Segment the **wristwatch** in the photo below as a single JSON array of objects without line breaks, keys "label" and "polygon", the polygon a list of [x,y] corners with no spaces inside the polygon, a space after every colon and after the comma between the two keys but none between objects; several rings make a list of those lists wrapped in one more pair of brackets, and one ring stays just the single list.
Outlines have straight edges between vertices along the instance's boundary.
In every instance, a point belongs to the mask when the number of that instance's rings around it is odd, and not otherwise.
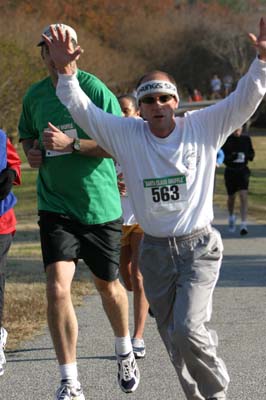
[{"label": "wristwatch", "polygon": [[80,139],[78,138],[74,138],[74,140],[72,144],[73,150],[75,152],[79,152],[81,147],[80,143]]}]

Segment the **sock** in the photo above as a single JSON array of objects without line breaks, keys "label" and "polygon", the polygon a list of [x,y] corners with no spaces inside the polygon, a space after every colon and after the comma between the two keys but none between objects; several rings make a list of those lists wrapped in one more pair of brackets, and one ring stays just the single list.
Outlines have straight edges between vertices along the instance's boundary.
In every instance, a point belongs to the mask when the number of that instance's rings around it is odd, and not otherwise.
[{"label": "sock", "polygon": [[143,347],[144,345],[144,340],[141,338],[142,339],[138,338],[132,338],[132,345],[136,347]]},{"label": "sock", "polygon": [[115,345],[116,353],[119,355],[125,355],[131,352],[132,351],[132,347],[131,340],[129,333],[128,334],[128,335],[124,337],[115,337]]},{"label": "sock", "polygon": [[61,380],[66,380],[71,381],[72,384],[76,386],[78,379],[77,380],[78,374],[77,368],[77,364],[75,361],[75,363],[59,365],[60,372],[61,376]]}]

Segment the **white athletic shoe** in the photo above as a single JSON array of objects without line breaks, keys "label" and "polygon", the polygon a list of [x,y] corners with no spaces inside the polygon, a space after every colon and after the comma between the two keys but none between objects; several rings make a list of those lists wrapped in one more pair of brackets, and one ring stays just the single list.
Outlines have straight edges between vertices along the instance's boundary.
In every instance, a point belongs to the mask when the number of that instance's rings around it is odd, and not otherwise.
[{"label": "white athletic shoe", "polygon": [[6,330],[2,327],[1,326],[0,333],[0,375],[1,377],[4,373],[4,364],[6,364],[6,358],[4,352],[4,351],[6,344],[8,334]]},{"label": "white athletic shoe", "polygon": [[134,356],[133,351],[132,351],[126,355],[116,355],[117,359],[118,367],[118,382],[120,387],[122,391],[126,393],[130,393],[134,392],[137,388],[139,384],[140,379],[140,375],[138,367]]},{"label": "white athletic shoe", "polygon": [[84,397],[83,391],[79,382],[77,386],[73,386],[70,382],[66,380],[62,380],[59,389],[57,390],[55,400],[85,400],[85,395]]},{"label": "white athletic shoe", "polygon": [[131,343],[132,341],[133,352],[136,359],[144,358],[146,353],[144,340],[142,339],[132,338]]}]

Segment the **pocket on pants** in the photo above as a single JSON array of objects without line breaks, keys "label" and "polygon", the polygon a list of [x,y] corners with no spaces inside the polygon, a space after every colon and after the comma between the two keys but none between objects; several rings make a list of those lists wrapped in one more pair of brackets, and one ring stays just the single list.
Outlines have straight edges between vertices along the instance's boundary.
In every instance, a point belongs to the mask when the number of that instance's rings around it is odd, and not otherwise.
[{"label": "pocket on pants", "polygon": [[220,234],[217,230],[213,228],[212,232],[206,235],[205,235],[201,238],[199,238],[198,242],[195,246],[194,251],[194,259],[196,260],[200,259],[205,260],[210,260],[217,261],[222,257],[223,249],[223,245],[222,240]]}]

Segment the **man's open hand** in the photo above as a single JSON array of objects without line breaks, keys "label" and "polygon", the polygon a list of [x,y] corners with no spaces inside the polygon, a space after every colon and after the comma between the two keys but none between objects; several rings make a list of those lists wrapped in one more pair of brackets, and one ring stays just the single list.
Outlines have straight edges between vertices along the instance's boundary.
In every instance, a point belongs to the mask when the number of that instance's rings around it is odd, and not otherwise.
[{"label": "man's open hand", "polygon": [[83,51],[79,45],[74,49],[73,43],[72,43],[69,31],[67,29],[64,33],[60,26],[55,29],[51,24],[50,31],[53,39],[51,39],[43,33],[42,36],[45,42],[49,49],[49,53],[59,73],[66,74],[73,74],[73,68],[71,67],[71,63],[77,60]]},{"label": "man's open hand", "polygon": [[253,33],[249,33],[249,37],[252,43],[257,50],[260,59],[261,59],[264,61],[266,61],[266,27],[264,18],[262,18],[260,19],[259,28],[259,35],[256,37]]}]

